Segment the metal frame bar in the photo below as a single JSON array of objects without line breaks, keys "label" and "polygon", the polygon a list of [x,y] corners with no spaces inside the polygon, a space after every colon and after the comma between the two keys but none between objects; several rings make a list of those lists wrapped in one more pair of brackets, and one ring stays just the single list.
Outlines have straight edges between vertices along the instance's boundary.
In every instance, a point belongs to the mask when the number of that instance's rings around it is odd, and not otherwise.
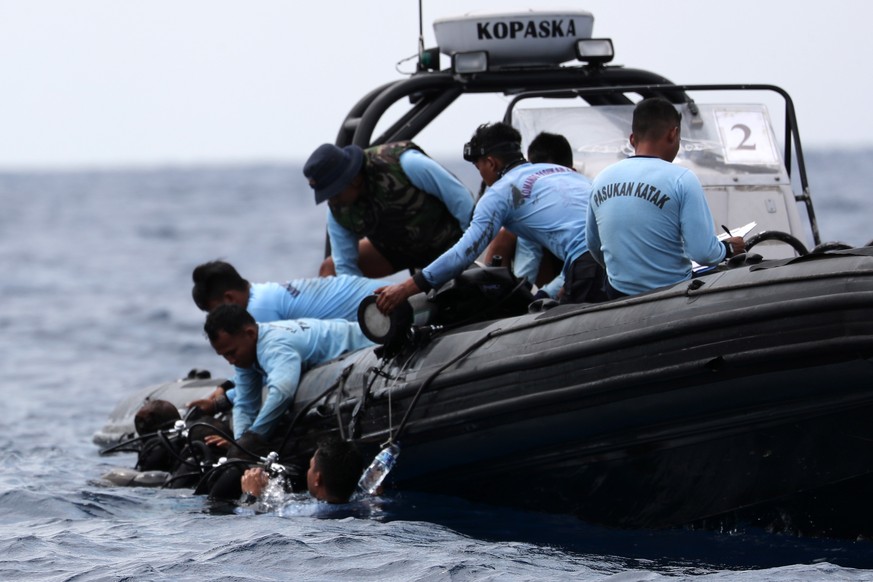
[{"label": "metal frame bar", "polygon": [[[797,163],[801,193],[795,193],[795,200],[805,205],[814,243],[822,244],[810,192],[793,100],[783,88],[767,84],[675,84],[657,74],[642,70],[619,67],[587,67],[573,67],[495,71],[471,75],[457,75],[448,70],[417,73],[408,78],[381,85],[360,99],[346,117],[336,138],[336,145],[343,146],[352,143],[363,147],[392,141],[412,139],[464,93],[499,93],[516,96],[509,105],[504,119],[511,122],[511,110],[520,100],[534,97],[581,98],[592,105],[632,103],[624,94],[636,93],[644,97],[660,95],[676,103],[695,103],[685,92],[692,91],[768,91],[777,93],[785,100],[785,132],[784,155],[787,174],[791,176],[792,162]],[[407,97],[413,102],[413,107],[378,137],[373,140],[376,125],[390,106]]]}]

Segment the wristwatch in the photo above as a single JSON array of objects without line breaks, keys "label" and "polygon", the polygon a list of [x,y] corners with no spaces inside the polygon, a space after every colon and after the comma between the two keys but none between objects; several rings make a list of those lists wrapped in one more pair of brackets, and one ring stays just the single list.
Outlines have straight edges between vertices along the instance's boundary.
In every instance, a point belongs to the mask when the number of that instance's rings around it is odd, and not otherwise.
[{"label": "wristwatch", "polygon": [[212,399],[214,406],[215,412],[225,412],[230,411],[233,407],[232,403],[231,403],[224,392]]}]

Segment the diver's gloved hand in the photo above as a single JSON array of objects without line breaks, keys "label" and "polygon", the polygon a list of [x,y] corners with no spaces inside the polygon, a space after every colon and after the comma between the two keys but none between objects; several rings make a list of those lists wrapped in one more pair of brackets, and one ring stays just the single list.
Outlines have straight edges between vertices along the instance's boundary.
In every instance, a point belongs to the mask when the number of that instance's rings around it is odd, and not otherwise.
[{"label": "diver's gloved hand", "polygon": [[266,439],[257,433],[251,431],[247,431],[236,441],[240,446],[231,446],[228,452],[228,458],[250,459],[257,460],[257,457],[262,457],[267,455],[270,451],[269,445]]}]

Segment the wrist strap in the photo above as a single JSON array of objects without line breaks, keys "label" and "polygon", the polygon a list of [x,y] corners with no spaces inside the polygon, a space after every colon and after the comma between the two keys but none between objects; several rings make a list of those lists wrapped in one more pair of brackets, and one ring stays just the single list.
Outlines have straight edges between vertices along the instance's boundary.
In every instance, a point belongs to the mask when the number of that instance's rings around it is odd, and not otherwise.
[{"label": "wrist strap", "polygon": [[213,400],[216,412],[224,412],[228,411],[232,409],[232,405],[226,395],[227,394],[222,394],[214,398]]}]

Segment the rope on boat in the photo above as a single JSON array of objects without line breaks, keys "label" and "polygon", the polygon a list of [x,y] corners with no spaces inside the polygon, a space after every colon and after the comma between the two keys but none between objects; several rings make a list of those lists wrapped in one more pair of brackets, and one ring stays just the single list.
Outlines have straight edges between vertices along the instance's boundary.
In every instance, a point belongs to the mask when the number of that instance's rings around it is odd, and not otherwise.
[{"label": "rope on boat", "polygon": [[338,387],[344,385],[354,366],[353,363],[344,369],[337,381],[332,384],[300,410],[296,413],[288,427],[279,447],[277,450],[282,452],[292,432],[299,419],[313,407],[317,403],[323,398]]},{"label": "rope on boat", "polygon": [[345,432],[343,428],[341,409],[339,402],[345,394],[345,381],[348,375],[343,373],[337,383],[338,394],[336,400],[338,404],[334,407],[336,416],[337,424],[340,434],[340,436],[343,441],[347,440]]},{"label": "rope on boat", "polygon": [[383,448],[397,441],[406,428],[411,413],[417,404],[419,399],[425,388],[431,385],[438,375],[450,367],[468,356],[488,341],[494,336],[501,332],[503,328],[498,328],[490,332],[476,341],[460,354],[444,364],[423,381],[416,392],[400,424],[393,435],[389,433],[389,439],[382,446]]},{"label": "rope on boat", "polygon": [[[358,419],[360,415],[366,406],[372,386],[379,375],[390,377],[380,369],[372,365],[365,374],[364,379],[365,385],[360,398],[353,410],[348,425],[348,433],[351,439],[356,439],[359,435]],[[388,360],[383,360],[382,366],[386,365]],[[369,374],[372,374],[368,383],[367,378]]]}]

